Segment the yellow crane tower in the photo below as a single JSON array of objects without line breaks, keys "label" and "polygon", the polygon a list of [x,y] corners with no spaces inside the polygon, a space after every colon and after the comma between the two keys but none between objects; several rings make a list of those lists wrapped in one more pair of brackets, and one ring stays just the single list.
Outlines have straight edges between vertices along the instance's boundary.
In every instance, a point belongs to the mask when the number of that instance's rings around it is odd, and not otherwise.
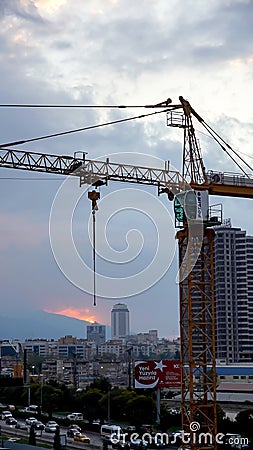
[{"label": "yellow crane tower", "polygon": [[[174,201],[174,207],[178,229],[177,236],[179,248],[179,261],[180,273],[179,278],[181,358],[182,374],[182,393],[181,402],[184,432],[189,433],[190,441],[187,445],[183,443],[183,447],[194,449],[216,449],[217,445],[216,439],[217,427],[216,398],[214,277],[214,254],[213,250],[214,236],[213,226],[219,224],[219,217],[208,209],[208,195],[253,198],[253,178],[245,172],[242,165],[243,161],[252,172],[251,167],[207,124],[183,97],[179,97],[180,103],[173,105],[170,100],[153,106],[164,107],[167,115],[167,126],[182,128],[184,136],[183,153],[183,173],[170,170],[167,161],[163,169],[110,162],[108,158],[104,161],[90,160],[83,153],[83,158],[38,153],[11,149],[6,146],[0,147],[0,167],[76,176],[80,178],[80,185],[89,184],[93,187],[89,194],[94,214],[99,194],[97,187],[107,183],[111,180],[157,186],[159,194],[166,193],[169,199]],[[206,171],[193,124],[194,119],[198,121],[212,137],[240,168],[242,172],[239,176],[222,172]],[[199,433],[207,433],[211,438],[203,442],[198,440]]]}]

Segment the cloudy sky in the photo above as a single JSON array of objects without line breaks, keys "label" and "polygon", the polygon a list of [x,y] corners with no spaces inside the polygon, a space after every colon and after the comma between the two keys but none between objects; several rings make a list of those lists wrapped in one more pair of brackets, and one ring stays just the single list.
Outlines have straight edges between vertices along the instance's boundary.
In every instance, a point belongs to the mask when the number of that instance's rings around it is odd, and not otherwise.
[{"label": "cloudy sky", "polygon": [[[252,20],[253,4],[251,0],[138,0],[0,0],[0,53],[1,67],[0,104],[115,105],[145,105],[156,104],[170,97],[176,104],[180,95],[188,99],[196,111],[251,164],[252,160],[253,118],[252,102],[253,86]],[[100,189],[101,198],[96,216],[97,230],[97,279],[98,305],[93,308],[92,248],[90,242],[90,205],[85,187],[79,188],[77,179],[5,169],[0,170],[1,199],[0,216],[1,280],[1,315],[22,311],[42,310],[109,324],[111,307],[119,301],[127,304],[131,313],[131,329],[136,332],[158,329],[160,336],[178,336],[177,248],[172,207],[166,198],[158,197],[155,188],[115,183]],[[19,145],[16,149],[71,156],[76,151],[88,152],[89,159],[110,157],[111,161],[162,167],[163,161],[168,160],[177,170],[181,170],[183,137],[182,130],[167,127],[165,113],[107,127]],[[42,136],[151,112],[140,108],[113,109],[93,108],[1,108],[0,142],[5,143]],[[196,129],[207,170],[239,171],[197,122]],[[250,200],[212,198],[211,203],[223,202],[224,217],[230,217],[234,226],[239,226],[253,234]],[[69,221],[72,221],[73,244],[68,240]]]}]

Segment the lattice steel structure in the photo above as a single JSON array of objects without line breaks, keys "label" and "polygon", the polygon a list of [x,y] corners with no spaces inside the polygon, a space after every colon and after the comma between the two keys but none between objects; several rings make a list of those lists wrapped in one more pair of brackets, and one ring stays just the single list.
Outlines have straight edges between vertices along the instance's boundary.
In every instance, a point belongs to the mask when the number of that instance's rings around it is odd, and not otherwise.
[{"label": "lattice steel structure", "polygon": [[[183,428],[184,432],[190,432],[191,442],[183,447],[194,449],[216,449],[215,435],[217,430],[216,405],[215,333],[214,296],[213,237],[213,231],[206,222],[201,234],[197,224],[182,223],[177,235],[179,246],[180,290],[180,324],[182,363],[182,396]],[[157,186],[158,194],[166,193],[171,201],[176,194],[188,189],[207,190],[210,195],[253,198],[253,177],[245,173],[237,175],[211,171],[206,172],[203,162],[200,147],[195,135],[192,118],[194,116],[224,149],[225,140],[218,140],[217,135],[193,109],[187,100],[179,97],[180,105],[166,105],[167,125],[182,128],[184,133],[183,158],[183,168],[182,173],[170,170],[168,160],[163,169],[133,165],[113,163],[109,161],[87,160],[84,153],[82,158],[37,153],[6,148],[12,144],[0,147],[0,167],[75,176],[80,177],[80,185],[90,184],[96,187],[106,184],[111,180]],[[211,438],[206,442],[197,442],[198,433],[191,429],[192,422],[199,422],[201,433],[207,433]],[[17,141],[15,145],[24,143],[26,141]],[[196,251],[200,252],[196,260]],[[194,257],[197,262],[193,264]]]},{"label": "lattice steel structure", "polygon": [[[217,431],[216,404],[216,377],[215,354],[215,324],[214,301],[214,275],[213,246],[214,230],[204,227],[203,239],[197,225],[191,224],[191,233],[189,237],[189,228],[185,227],[177,233],[177,237],[179,245],[180,289],[180,325],[181,347],[182,379],[182,393],[181,402],[184,433],[190,433],[191,443],[190,448],[203,449],[218,448],[215,440]],[[191,271],[192,259],[196,257],[196,251],[200,251],[196,263]],[[200,428],[195,430],[192,423],[198,423]],[[200,433],[208,433],[205,438],[200,439]]]}]

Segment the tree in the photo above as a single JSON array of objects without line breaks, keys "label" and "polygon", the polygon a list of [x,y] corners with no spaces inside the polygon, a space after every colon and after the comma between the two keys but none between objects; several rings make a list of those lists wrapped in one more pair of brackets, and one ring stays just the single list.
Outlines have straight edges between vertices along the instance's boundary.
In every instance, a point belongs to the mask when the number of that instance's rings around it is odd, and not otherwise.
[{"label": "tree", "polygon": [[29,445],[37,446],[36,445],[36,439],[35,428],[33,424],[32,424],[30,428],[29,441]]},{"label": "tree", "polygon": [[63,401],[62,402],[64,395],[62,390],[60,387],[56,388],[52,386],[48,385],[44,385],[43,388],[43,411],[49,412],[48,413],[50,418],[51,416],[52,418],[52,412],[61,408]]},{"label": "tree", "polygon": [[99,400],[101,399],[103,394],[97,389],[93,388],[95,389],[90,389],[86,392],[82,393],[82,395],[80,395],[80,400],[82,401],[83,407],[83,411],[86,419],[87,418],[91,424],[94,419],[102,418],[101,417],[101,409],[99,404]]},{"label": "tree", "polygon": [[177,412],[173,412],[169,411],[162,406],[161,405],[160,418],[160,423],[159,427],[163,432],[167,432],[169,427],[173,426],[179,428],[181,427],[182,419],[181,411]]},{"label": "tree", "polygon": [[134,423],[137,427],[144,423],[153,423],[155,419],[155,411],[156,409],[154,400],[152,398],[145,395],[139,395],[134,398],[128,401],[126,409],[127,416],[126,418]]},{"label": "tree", "polygon": [[97,377],[90,385],[88,388],[89,391],[90,387],[92,389],[97,389],[104,393],[108,392],[108,391],[111,387],[109,380],[105,377]]},{"label": "tree", "polygon": [[239,433],[244,433],[248,436],[253,437],[253,409],[248,409],[242,411],[238,413],[235,419],[236,425],[237,425],[237,429]]},{"label": "tree", "polygon": [[61,450],[61,446],[60,433],[60,429],[59,425],[56,429],[54,436],[54,444],[53,446],[54,450]]},{"label": "tree", "polygon": [[108,393],[103,396],[99,403],[104,410],[107,411],[109,403],[110,411],[110,415],[112,419],[125,421],[127,417],[127,402],[135,398],[136,398],[136,393],[127,389],[116,387],[110,391],[109,398],[108,397]]}]

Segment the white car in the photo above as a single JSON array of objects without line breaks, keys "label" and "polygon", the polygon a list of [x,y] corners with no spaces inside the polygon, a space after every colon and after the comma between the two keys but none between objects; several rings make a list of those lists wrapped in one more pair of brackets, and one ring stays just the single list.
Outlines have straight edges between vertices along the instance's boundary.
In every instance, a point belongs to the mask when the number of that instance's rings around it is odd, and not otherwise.
[{"label": "white car", "polygon": [[30,417],[26,419],[26,424],[28,425],[32,425],[32,423],[36,423],[37,421],[38,420],[34,417]]},{"label": "white car", "polygon": [[71,413],[67,415],[67,419],[72,420],[83,420],[83,414],[79,413],[77,413],[73,412],[75,413]]},{"label": "white car", "polygon": [[2,420],[6,420],[7,418],[12,417],[12,413],[9,411],[3,411],[2,414],[2,418],[1,416]]},{"label": "white car", "polygon": [[55,433],[55,432],[59,426],[55,421],[49,421],[46,425],[44,431],[50,433]]}]

